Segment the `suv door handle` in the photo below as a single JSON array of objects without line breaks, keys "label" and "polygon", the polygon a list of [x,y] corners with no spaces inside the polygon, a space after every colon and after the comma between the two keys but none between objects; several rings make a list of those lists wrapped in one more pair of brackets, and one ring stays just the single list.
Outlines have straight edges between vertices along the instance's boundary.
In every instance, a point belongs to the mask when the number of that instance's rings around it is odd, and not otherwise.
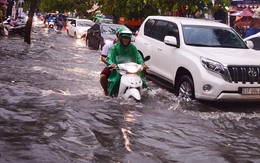
[{"label": "suv door handle", "polygon": [[148,45],[148,43],[143,43],[146,45]]},{"label": "suv door handle", "polygon": [[158,51],[162,51],[162,48],[157,48]]}]

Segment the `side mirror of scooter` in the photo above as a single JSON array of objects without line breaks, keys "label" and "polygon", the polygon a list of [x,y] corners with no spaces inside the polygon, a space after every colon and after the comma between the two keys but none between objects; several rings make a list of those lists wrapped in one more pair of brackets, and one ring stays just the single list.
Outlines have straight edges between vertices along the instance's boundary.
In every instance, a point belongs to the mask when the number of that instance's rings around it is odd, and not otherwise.
[{"label": "side mirror of scooter", "polygon": [[144,61],[146,61],[150,60],[150,56],[149,55],[145,57],[144,56]]}]

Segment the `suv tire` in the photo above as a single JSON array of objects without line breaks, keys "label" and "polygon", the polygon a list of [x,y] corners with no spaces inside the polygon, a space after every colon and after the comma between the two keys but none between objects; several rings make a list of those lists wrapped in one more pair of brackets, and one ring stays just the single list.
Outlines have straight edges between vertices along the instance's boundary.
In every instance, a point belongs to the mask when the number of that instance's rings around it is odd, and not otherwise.
[{"label": "suv tire", "polygon": [[195,96],[194,85],[193,81],[191,77],[187,75],[185,75],[181,77],[180,78],[177,83],[175,90],[176,97],[177,96],[179,96],[182,100],[186,101],[190,101],[195,99]]}]

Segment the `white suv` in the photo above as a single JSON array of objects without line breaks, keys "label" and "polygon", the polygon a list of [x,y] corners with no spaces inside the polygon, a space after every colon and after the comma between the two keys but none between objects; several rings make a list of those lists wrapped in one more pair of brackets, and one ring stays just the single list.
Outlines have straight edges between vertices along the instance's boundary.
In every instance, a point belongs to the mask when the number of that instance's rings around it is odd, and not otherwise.
[{"label": "white suv", "polygon": [[195,99],[212,100],[260,100],[260,52],[249,48],[254,43],[248,41],[248,46],[236,32],[230,27],[224,24],[208,20],[197,19],[177,17],[161,16],[148,16],[140,27],[139,32],[135,39],[135,44],[139,51],[144,57],[150,55],[151,59],[146,64],[150,67],[147,71],[149,75],[158,77],[171,83],[175,94],[187,100]]}]

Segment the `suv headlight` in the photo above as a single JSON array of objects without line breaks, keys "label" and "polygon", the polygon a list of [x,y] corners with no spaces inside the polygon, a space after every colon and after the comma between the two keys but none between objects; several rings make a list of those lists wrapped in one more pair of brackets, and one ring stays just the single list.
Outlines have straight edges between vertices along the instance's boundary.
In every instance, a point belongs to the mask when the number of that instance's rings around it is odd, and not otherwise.
[{"label": "suv headlight", "polygon": [[221,75],[225,81],[231,82],[231,79],[227,69],[220,63],[216,61],[208,59],[208,58],[201,57],[201,62],[204,68],[205,68],[210,71],[214,72]]}]

